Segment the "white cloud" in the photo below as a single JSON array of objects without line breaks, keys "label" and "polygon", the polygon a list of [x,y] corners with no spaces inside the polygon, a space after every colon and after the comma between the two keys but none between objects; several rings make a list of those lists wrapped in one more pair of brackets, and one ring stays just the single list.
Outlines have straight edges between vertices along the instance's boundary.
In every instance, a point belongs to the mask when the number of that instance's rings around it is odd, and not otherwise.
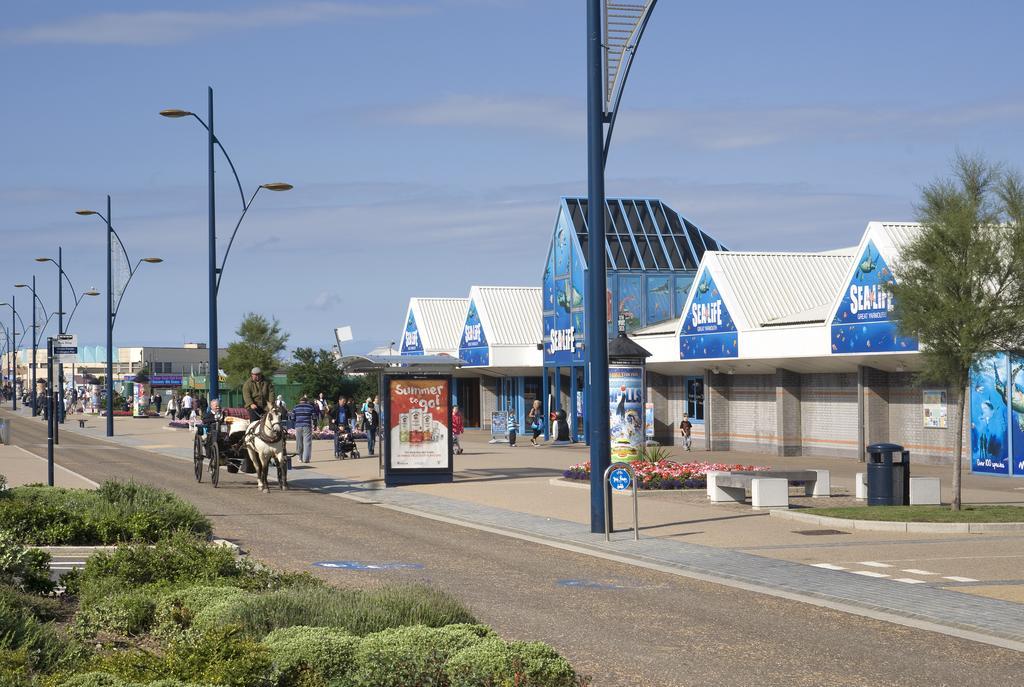
[{"label": "white cloud", "polygon": [[[618,140],[655,140],[680,144],[697,149],[716,150],[746,149],[798,141],[838,141],[918,137],[947,133],[960,127],[1017,119],[1024,115],[1024,103],[1004,102],[979,105],[922,109],[899,106],[824,106],[698,110],[675,108],[636,108],[625,106],[618,121],[615,135]],[[416,105],[404,105],[369,113],[372,118],[386,123],[433,127],[475,127],[489,129],[516,129],[557,136],[583,138],[586,122],[583,102],[560,98],[501,98],[481,96],[452,95],[435,101]]]},{"label": "white cloud", "polygon": [[62,22],[0,31],[0,41],[22,44],[68,44],[145,46],[181,43],[206,35],[226,31],[300,25],[345,18],[384,17],[421,14],[430,10],[420,6],[400,4],[341,2],[304,2],[251,8],[237,11],[154,11],[131,13],[108,13],[78,17]]}]

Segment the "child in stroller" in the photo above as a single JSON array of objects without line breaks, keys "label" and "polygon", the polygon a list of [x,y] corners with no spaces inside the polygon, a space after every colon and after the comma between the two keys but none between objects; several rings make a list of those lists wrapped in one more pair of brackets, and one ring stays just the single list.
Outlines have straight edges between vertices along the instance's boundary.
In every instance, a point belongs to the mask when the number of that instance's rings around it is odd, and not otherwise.
[{"label": "child in stroller", "polygon": [[335,425],[334,429],[335,433],[334,444],[334,455],[336,459],[355,458],[359,458],[360,454],[355,442],[351,437],[351,431],[347,425]]}]

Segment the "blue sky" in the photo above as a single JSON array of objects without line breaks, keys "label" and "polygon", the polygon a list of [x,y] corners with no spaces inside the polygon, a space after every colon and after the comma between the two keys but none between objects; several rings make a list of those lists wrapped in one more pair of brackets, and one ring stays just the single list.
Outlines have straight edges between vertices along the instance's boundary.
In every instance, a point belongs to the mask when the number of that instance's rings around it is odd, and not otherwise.
[{"label": "blue sky", "polygon": [[[250,194],[258,183],[282,180],[297,186],[286,194],[261,193],[244,223],[226,268],[220,299],[221,341],[226,342],[247,310],[277,317],[296,345],[330,347],[334,325],[352,324],[360,351],[399,338],[409,296],[466,296],[471,285],[538,285],[559,196],[586,193],[584,1],[468,0],[263,3],[223,0],[216,2],[59,2],[11,4],[0,32],[0,61],[6,93],[0,119],[4,165],[0,165],[0,301],[14,283],[37,275],[46,307],[55,308],[55,268],[32,260],[64,246],[65,268],[79,290],[104,284],[104,228],[98,220],[73,214],[80,207],[100,209],[111,193],[116,226],[132,258],[155,254],[166,260],[137,274],[121,308],[115,336],[116,345],[171,345],[206,340],[206,156],[203,132],[195,121],[162,119],[157,111],[174,106],[205,114],[207,85],[215,87],[217,130]],[[957,148],[1017,165],[1024,150],[1024,96],[1019,75],[1019,2],[693,3],[660,1],[632,70],[608,165],[608,194],[658,196],[733,249],[810,250],[853,245],[870,219],[911,219],[919,187],[944,172]],[[241,207],[224,160],[218,160],[218,223],[224,246]],[[103,341],[102,298],[83,303],[72,327],[84,342]]]}]

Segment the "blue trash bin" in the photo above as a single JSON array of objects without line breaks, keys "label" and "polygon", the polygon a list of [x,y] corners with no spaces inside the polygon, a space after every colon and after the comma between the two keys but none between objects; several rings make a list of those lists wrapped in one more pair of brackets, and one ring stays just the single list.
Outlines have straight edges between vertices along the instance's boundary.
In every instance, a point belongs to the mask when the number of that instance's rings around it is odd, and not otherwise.
[{"label": "blue trash bin", "polygon": [[889,443],[878,443],[867,446],[869,457],[867,468],[867,502],[869,506],[886,505],[909,505],[910,452],[900,445]]}]

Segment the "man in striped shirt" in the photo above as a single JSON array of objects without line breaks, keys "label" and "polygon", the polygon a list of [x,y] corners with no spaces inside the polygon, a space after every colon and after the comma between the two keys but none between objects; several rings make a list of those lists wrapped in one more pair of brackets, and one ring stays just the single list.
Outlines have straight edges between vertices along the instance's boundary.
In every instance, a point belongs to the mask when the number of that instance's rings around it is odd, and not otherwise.
[{"label": "man in striped shirt", "polygon": [[307,396],[303,395],[291,411],[292,418],[296,434],[296,454],[303,463],[310,463],[312,448],[312,430],[319,418],[319,412],[315,405],[310,403]]}]

